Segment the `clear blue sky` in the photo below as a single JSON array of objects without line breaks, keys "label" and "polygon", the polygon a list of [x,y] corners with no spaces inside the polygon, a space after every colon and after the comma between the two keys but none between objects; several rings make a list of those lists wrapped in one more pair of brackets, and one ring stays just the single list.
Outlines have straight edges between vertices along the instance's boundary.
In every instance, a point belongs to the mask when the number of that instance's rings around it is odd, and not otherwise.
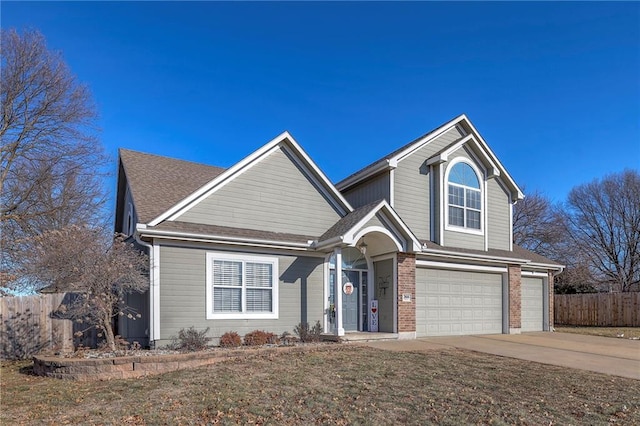
[{"label": "clear blue sky", "polygon": [[[466,113],[518,184],[562,202],[572,187],[626,168],[640,169],[640,3],[433,3],[234,3],[190,2],[97,3],[93,2],[45,3],[1,2],[1,27],[36,28],[46,36],[49,48],[62,51],[72,70],[91,88],[99,108],[103,144],[114,160],[120,147],[228,167],[287,129],[331,179],[335,182],[461,113]],[[112,191],[116,182],[112,179],[107,184]]]}]

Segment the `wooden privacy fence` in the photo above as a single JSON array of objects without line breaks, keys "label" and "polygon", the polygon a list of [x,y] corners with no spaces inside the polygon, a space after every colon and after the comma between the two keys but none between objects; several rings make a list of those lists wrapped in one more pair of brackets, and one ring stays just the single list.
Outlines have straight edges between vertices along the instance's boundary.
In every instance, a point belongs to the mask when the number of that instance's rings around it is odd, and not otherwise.
[{"label": "wooden privacy fence", "polygon": [[79,325],[70,320],[57,317],[55,313],[62,303],[66,304],[73,295],[69,293],[57,293],[18,297],[0,297],[0,358],[14,359],[27,358],[44,350],[59,351],[70,351],[74,349],[74,345],[95,346],[97,337],[94,331],[79,339],[74,337],[74,333],[78,330]]},{"label": "wooden privacy fence", "polygon": [[554,295],[554,321],[556,325],[597,326],[626,327],[640,327],[640,292],[631,292],[627,293],[604,293],[582,294]]}]

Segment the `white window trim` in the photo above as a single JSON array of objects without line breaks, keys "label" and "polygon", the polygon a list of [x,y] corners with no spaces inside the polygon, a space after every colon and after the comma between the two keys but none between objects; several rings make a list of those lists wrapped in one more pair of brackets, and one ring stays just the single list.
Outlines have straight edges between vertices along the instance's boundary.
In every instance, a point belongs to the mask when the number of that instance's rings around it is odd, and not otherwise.
[{"label": "white window trim", "polygon": [[[476,235],[484,235],[485,219],[486,208],[485,207],[485,196],[486,192],[484,175],[474,163],[465,157],[457,157],[449,162],[447,166],[443,182],[444,183],[442,197],[444,200],[444,216],[445,230]],[[476,176],[480,185],[480,200],[481,204],[480,215],[480,229],[469,228],[461,226],[450,225],[449,220],[449,176],[452,169],[457,163],[464,163],[470,166],[476,174]],[[467,187],[459,185],[464,188]]]},{"label": "white window trim", "polygon": [[[279,278],[278,257],[259,256],[248,254],[235,254],[216,252],[208,252],[206,255],[206,319],[278,319],[279,315],[279,291]],[[238,313],[213,313],[213,260],[229,260],[245,262],[267,263],[272,265],[272,312],[248,313],[244,312]],[[242,305],[245,310],[246,287],[243,281],[242,293],[243,301]]]}]

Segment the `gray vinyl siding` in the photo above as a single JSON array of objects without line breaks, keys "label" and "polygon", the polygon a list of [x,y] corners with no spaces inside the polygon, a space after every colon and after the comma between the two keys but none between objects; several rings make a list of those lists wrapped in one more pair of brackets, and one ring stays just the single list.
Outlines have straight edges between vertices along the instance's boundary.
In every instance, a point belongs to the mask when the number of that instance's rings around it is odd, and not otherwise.
[{"label": "gray vinyl siding", "polygon": [[493,249],[510,250],[510,217],[511,213],[509,196],[495,178],[487,181],[487,192],[488,224],[486,233],[488,237],[488,247]]},{"label": "gray vinyl siding", "polygon": [[[458,158],[462,157],[466,159],[471,163],[475,164],[477,166],[482,169],[482,165],[477,163],[465,146],[462,146],[451,154],[449,158],[449,162],[450,162],[455,159]],[[485,177],[481,176],[480,178],[482,179]]]},{"label": "gray vinyl siding", "polygon": [[390,201],[390,181],[389,172],[386,172],[367,180],[348,191],[343,194],[344,196],[354,209],[375,201],[383,199]]},{"label": "gray vinyl siding", "polygon": [[469,249],[478,250],[484,250],[484,236],[449,230],[444,230],[444,243],[443,245],[451,247],[465,248]]},{"label": "gray vinyl siding", "polygon": [[373,217],[362,226],[362,229],[373,226],[377,226],[379,227],[386,228],[384,224],[382,222],[378,217],[377,215]]},{"label": "gray vinyl siding", "polygon": [[146,347],[149,343],[148,327],[150,322],[149,311],[149,291],[142,293],[133,293],[124,295],[124,301],[127,306],[135,312],[134,314],[141,314],[140,318],[135,317],[131,319],[124,316],[118,318],[118,334],[131,343],[138,342],[141,346]]},{"label": "gray vinyl siding", "polygon": [[431,174],[430,190],[433,192],[431,197],[432,203],[430,210],[430,214],[432,215],[430,224],[431,228],[431,240],[441,245],[440,236],[441,210],[440,211],[441,196],[439,188],[440,176],[442,172],[442,166],[437,166],[432,169]]},{"label": "gray vinyl siding", "polygon": [[[375,290],[374,296],[378,301],[379,316],[378,318],[379,332],[394,332],[394,290],[393,259],[387,259],[374,263],[375,282],[374,286]],[[387,291],[383,293],[380,286],[383,281],[387,283]]]},{"label": "gray vinyl siding", "polygon": [[429,169],[425,164],[428,159],[455,141],[461,138],[461,133],[454,127],[398,163],[394,177],[394,208],[417,237],[424,240],[430,239],[430,224],[431,220],[430,213],[430,178]]},{"label": "gray vinyl siding", "polygon": [[[216,340],[211,343],[217,343],[217,338],[229,331],[234,331],[241,335],[257,329],[280,334],[286,331],[292,333],[295,326],[302,322],[314,323],[323,320],[323,258],[278,255],[279,267],[279,319],[252,319],[208,320],[206,310],[206,252],[219,250],[208,250],[201,248],[190,248],[167,246],[160,246],[160,325],[161,341],[156,343],[161,346],[169,342],[172,336],[176,336],[180,329],[193,326],[200,331],[210,327],[208,335]],[[264,257],[272,254],[259,254]]]},{"label": "gray vinyl siding", "polygon": [[292,161],[283,150],[278,149],[182,215],[176,220],[188,222],[306,235],[320,235],[332,226],[340,217],[323,195]]}]

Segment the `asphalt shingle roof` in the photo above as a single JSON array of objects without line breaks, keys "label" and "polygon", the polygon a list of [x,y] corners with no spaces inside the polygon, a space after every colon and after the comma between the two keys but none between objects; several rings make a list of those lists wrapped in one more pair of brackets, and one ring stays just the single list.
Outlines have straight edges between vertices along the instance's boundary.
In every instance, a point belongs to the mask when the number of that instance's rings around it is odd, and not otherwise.
[{"label": "asphalt shingle roof", "polygon": [[434,242],[422,240],[422,243],[429,249],[453,253],[479,255],[512,259],[516,260],[517,259],[528,260],[534,263],[538,263],[548,265],[553,265],[562,266],[561,264],[545,257],[514,244],[513,247],[513,251],[494,249],[490,249],[486,251],[446,246],[442,246]]},{"label": "asphalt shingle roof", "polygon": [[136,208],[139,222],[146,223],[152,220],[222,173],[226,169],[207,165],[124,149],[120,149],[120,156]]},{"label": "asphalt shingle roof", "polygon": [[390,159],[399,154],[414,144],[427,137],[436,131],[444,125],[440,125],[419,137],[404,145],[390,153],[384,156],[346,177],[342,179],[342,180],[335,184],[338,188],[345,181],[369,169],[382,161]]},{"label": "asphalt shingle roof", "polygon": [[157,230],[189,233],[212,236],[239,238],[269,241],[273,241],[290,242],[306,244],[309,240],[313,240],[317,237],[311,236],[250,229],[192,223],[176,221],[165,221],[156,226],[147,228],[151,230]]},{"label": "asphalt shingle roof", "polygon": [[321,236],[320,235],[319,241],[325,241],[338,236],[342,235],[354,226],[375,208],[382,200],[377,200],[375,202],[362,206],[351,212],[339,220]]}]

